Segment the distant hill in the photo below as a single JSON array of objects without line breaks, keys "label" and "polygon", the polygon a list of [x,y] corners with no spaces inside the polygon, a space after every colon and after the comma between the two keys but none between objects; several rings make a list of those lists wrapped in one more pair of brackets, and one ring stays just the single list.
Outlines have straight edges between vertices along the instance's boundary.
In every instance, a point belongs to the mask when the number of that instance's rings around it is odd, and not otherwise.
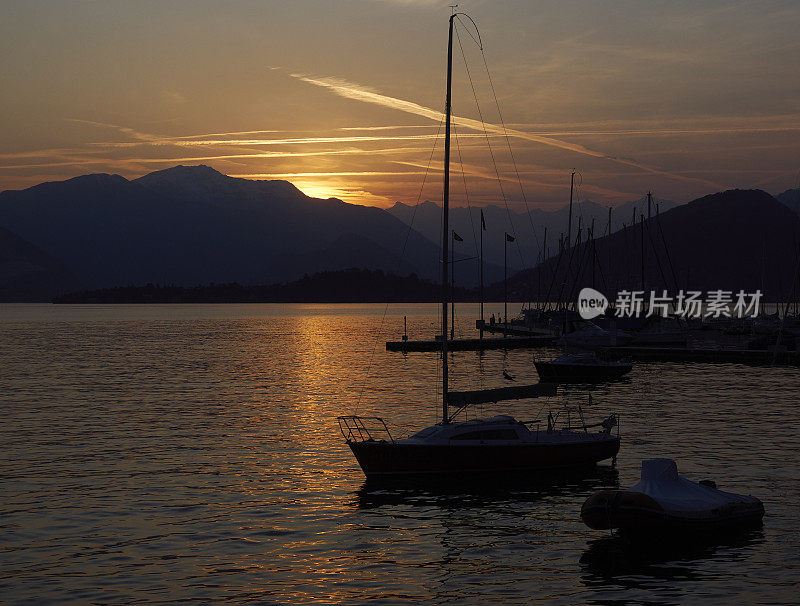
[{"label": "distant hill", "polygon": [[293,267],[300,266],[304,268],[304,273],[313,274],[339,270],[345,268],[356,268],[370,270],[387,270],[402,276],[415,273],[415,268],[409,263],[401,258],[399,252],[395,253],[380,245],[371,239],[359,234],[344,234],[323,248],[304,252],[279,254],[274,261],[275,268],[257,277],[254,283],[263,284],[273,281],[290,281],[297,277],[297,272]]},{"label": "distant hill", "polygon": [[[545,246],[544,235],[547,228],[547,246],[551,252],[557,251],[559,235],[567,232],[569,204],[555,211],[546,211],[535,208],[530,213],[509,211],[504,207],[493,205],[482,207],[451,207],[450,226],[465,240],[459,247],[472,255],[477,255],[480,232],[480,211],[483,210],[487,229],[484,233],[484,251],[486,263],[496,265],[502,273],[504,249],[504,231],[517,236],[518,247],[516,242],[508,246],[508,266],[516,271],[538,264],[540,248]],[[428,200],[415,206],[398,202],[387,211],[412,227],[433,242],[439,243],[441,239],[441,206]],[[601,236],[608,232],[608,208],[588,200],[573,205],[573,239],[576,238],[579,224],[585,237],[586,229],[594,220],[595,236]],[[647,214],[647,202],[645,198],[620,205],[613,209],[611,227],[612,233],[631,223],[634,212]],[[653,198],[651,213],[664,212],[676,206],[675,202]]]},{"label": "distant hill", "polygon": [[81,283],[67,267],[43,251],[6,229],[0,228],[0,302],[37,301],[48,301],[57,294],[82,287]]},{"label": "distant hill", "polygon": [[[340,269],[333,262],[337,256],[347,266],[419,273],[421,277],[435,278],[439,271],[439,247],[382,209],[344,203],[340,200],[310,198],[286,181],[255,181],[229,177],[203,165],[173,167],[130,181],[118,175],[94,174],[59,182],[44,183],[21,191],[0,192],[0,224],[62,262],[89,288],[148,283],[187,285],[212,282],[264,283],[295,278],[320,269]],[[398,268],[399,253],[407,239],[406,252]]]},{"label": "distant hill", "polygon": [[[130,181],[118,175],[96,174],[0,193],[0,231],[0,298],[7,300],[38,300],[79,288],[98,289],[136,284],[170,284],[180,287],[211,283],[248,285],[286,283],[305,275],[353,268],[409,275],[436,282],[440,279],[440,208],[429,201],[413,207],[399,203],[387,210],[308,197],[287,181],[258,181],[228,177],[207,166],[175,166]],[[761,284],[776,298],[790,286],[800,219],[789,207],[797,207],[798,189],[781,193],[782,204],[764,192],[735,190],[705,197],[683,206],[659,200],[660,214],[649,223],[647,247],[661,247],[658,257],[651,250],[645,253],[646,284],[664,283],[665,265],[659,270],[655,259],[665,260],[658,224],[666,236],[675,274],[668,284],[709,288],[754,288]],[[497,205],[484,208],[487,230],[484,234],[486,284],[502,279],[504,231],[517,234],[517,242],[507,245],[510,271],[535,265],[547,226],[549,254],[556,254],[558,237],[567,227],[567,207],[554,212],[510,213]],[[611,236],[597,239],[596,283],[633,287],[639,283],[640,250],[637,227],[617,230],[635,214],[647,213],[644,198],[613,210]],[[478,279],[477,242],[480,236],[480,209],[453,208],[451,224],[464,240],[455,244],[457,286],[473,287]],[[588,200],[574,206],[573,232],[581,224],[581,241],[594,218],[596,236],[607,232],[608,210]],[[530,269],[514,280],[515,297],[526,298],[542,274],[553,280],[554,258],[534,274]],[[555,283],[572,282],[578,263],[570,271],[555,277]]]},{"label": "distant hill", "polygon": [[549,259],[540,270],[529,270],[514,276],[513,292],[520,298],[535,297],[540,274],[545,297],[550,284],[557,285],[550,291],[553,299],[563,282],[572,283],[575,276],[579,286],[591,286],[593,265],[595,287],[612,297],[620,289],[639,289],[641,284],[642,246],[644,242],[645,289],[665,289],[673,293],[679,289],[707,290],[720,289],[751,292],[761,288],[768,300],[780,300],[788,297],[794,275],[800,239],[800,217],[762,190],[730,190],[707,196],[665,212],[645,223],[643,241],[641,225],[636,225],[596,241],[596,265],[591,262],[593,252],[585,243],[574,249],[572,269],[568,269],[567,257]]},{"label": "distant hill", "polygon": [[776,196],[777,199],[797,214],[800,215],[800,189],[789,189]]},{"label": "distant hill", "polygon": [[[354,269],[320,272],[294,281],[270,285],[242,285],[235,283],[202,285],[191,287],[154,285],[119,287],[70,293],[55,298],[54,302],[63,304],[78,303],[236,303],[280,302],[285,303],[321,302],[421,302],[440,301],[442,287],[437,283],[422,279],[415,275],[401,276],[377,270]],[[457,288],[454,295],[457,300],[474,298],[476,292]]]}]

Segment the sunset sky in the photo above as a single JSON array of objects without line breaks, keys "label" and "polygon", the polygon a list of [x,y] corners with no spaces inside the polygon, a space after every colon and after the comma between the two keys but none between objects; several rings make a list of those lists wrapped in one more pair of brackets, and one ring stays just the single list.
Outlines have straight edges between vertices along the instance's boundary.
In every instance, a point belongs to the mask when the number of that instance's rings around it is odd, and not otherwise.
[{"label": "sunset sky", "polygon": [[[441,127],[449,2],[422,0],[101,1],[5,1],[0,14],[1,77],[0,191],[95,172],[118,173],[130,178],[177,164],[207,164],[226,174],[259,179],[287,179],[310,195],[386,207],[396,202],[441,199]],[[680,202],[730,187],[758,187],[774,194],[798,185],[800,170],[800,4],[796,0],[747,2],[533,1],[470,0],[459,5],[476,20],[517,168],[529,205],[551,210],[567,202],[570,170],[581,171],[580,197],[611,205],[639,198],[645,191]],[[454,108],[458,141],[454,145],[454,202],[465,203],[464,181],[471,203],[521,203],[521,192],[480,52],[465,25],[459,25],[454,56]],[[468,76],[472,76],[481,114],[477,108]],[[433,162],[423,189],[423,179],[433,150]]]}]

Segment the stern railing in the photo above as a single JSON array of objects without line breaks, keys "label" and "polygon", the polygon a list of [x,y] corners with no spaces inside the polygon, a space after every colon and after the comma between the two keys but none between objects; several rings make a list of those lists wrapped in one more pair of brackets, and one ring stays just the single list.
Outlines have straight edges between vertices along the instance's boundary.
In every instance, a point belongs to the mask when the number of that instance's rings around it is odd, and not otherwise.
[{"label": "stern railing", "polygon": [[384,435],[388,437],[388,441],[395,442],[392,437],[384,420],[379,417],[340,416],[336,418],[341,432],[347,442],[380,441],[387,438],[380,437]]}]

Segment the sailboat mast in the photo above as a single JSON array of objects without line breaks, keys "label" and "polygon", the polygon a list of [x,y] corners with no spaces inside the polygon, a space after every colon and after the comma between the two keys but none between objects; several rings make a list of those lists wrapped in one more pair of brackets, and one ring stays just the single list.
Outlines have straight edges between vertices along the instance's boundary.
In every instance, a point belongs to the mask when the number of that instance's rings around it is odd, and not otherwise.
[{"label": "sailboat mast", "polygon": [[484,269],[483,264],[483,241],[484,221],[483,210],[481,209],[480,214],[481,218],[480,237],[480,257],[479,261],[480,267],[480,317],[481,322],[480,335],[480,339],[483,339],[484,315],[484,277],[483,273]]},{"label": "sailboat mast", "polygon": [[640,212],[640,248],[641,270],[641,288],[644,293],[645,287],[645,258],[644,235],[644,214]]},{"label": "sailboat mast", "polygon": [[454,230],[451,245],[450,270],[450,308],[451,312],[450,321],[450,338],[454,340],[454,320],[455,316],[454,303],[455,288],[454,267],[455,234]]},{"label": "sailboat mast", "polygon": [[611,235],[612,213],[612,208],[613,207],[609,206],[608,213],[608,235],[609,237],[607,241],[608,249],[608,266],[609,282],[608,286],[612,288],[611,279],[612,273],[614,270],[612,262],[612,249],[610,235]]},{"label": "sailboat mast", "polygon": [[452,55],[453,30],[455,14],[452,14],[449,20],[448,52],[447,67],[445,139],[444,162],[442,240],[442,322],[442,424],[447,424],[449,420],[448,407],[448,333],[448,308],[447,304],[448,286],[448,260],[449,230],[449,176],[450,154],[451,107]]},{"label": "sailboat mast", "polygon": [[573,191],[575,171],[572,171],[571,176],[570,195],[569,204],[568,223],[568,227],[566,241],[566,247],[569,249],[571,241],[572,211],[573,201]]}]

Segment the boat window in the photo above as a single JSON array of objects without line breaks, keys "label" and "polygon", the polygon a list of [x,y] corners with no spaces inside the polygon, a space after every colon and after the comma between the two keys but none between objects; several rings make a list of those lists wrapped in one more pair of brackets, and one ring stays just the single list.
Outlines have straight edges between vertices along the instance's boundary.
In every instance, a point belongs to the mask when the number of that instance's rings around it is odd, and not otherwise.
[{"label": "boat window", "polygon": [[427,437],[433,434],[437,431],[437,427],[428,427],[418,432],[410,437],[417,438],[422,438]]},{"label": "boat window", "polygon": [[519,439],[515,429],[494,429],[492,430],[486,430],[467,432],[452,437],[451,440],[512,440]]}]

